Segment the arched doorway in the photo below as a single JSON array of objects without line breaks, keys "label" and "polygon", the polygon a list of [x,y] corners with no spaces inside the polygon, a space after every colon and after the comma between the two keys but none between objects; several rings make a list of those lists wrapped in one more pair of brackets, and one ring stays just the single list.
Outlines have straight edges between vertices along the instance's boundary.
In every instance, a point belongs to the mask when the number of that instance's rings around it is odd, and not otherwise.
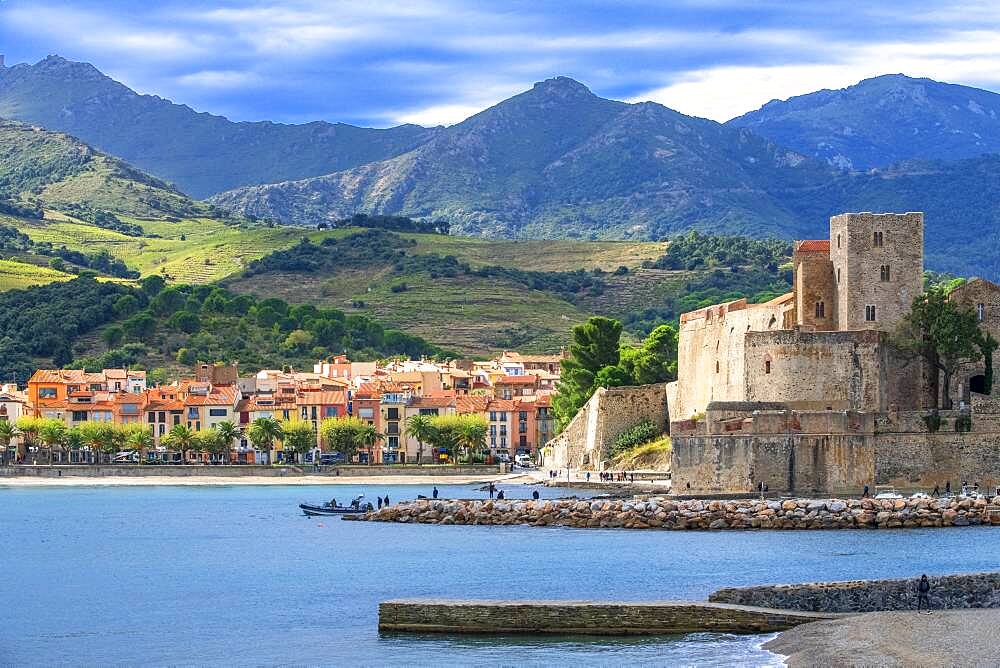
[{"label": "arched doorway", "polygon": [[982,394],[987,394],[985,375],[977,375],[971,377],[969,380],[969,391]]}]

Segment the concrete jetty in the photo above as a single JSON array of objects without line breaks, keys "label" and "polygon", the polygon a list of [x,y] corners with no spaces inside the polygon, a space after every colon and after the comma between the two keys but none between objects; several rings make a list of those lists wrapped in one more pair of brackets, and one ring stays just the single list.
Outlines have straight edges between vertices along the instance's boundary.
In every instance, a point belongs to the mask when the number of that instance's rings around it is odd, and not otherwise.
[{"label": "concrete jetty", "polygon": [[409,599],[384,601],[379,606],[379,631],[386,632],[457,633],[470,634],[576,634],[599,635],[663,635],[702,632],[753,634],[779,632],[807,622],[839,618],[839,614],[775,609],[718,603],[679,601],[642,602],[484,600]]}]

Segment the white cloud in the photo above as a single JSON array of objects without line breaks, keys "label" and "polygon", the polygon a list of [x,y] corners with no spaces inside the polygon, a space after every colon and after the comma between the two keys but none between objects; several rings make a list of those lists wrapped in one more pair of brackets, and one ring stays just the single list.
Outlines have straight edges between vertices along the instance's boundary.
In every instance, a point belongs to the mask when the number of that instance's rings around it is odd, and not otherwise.
[{"label": "white cloud", "polygon": [[231,89],[245,87],[261,83],[261,78],[254,72],[231,70],[203,70],[179,76],[176,80],[181,84],[195,87],[219,89]]},{"label": "white cloud", "polygon": [[456,124],[481,111],[483,107],[475,105],[453,104],[431,106],[406,112],[400,112],[392,116],[393,122],[401,124],[406,123],[412,123],[425,126],[448,125]]},{"label": "white cloud", "polygon": [[628,101],[655,101],[687,114],[724,121],[761,106],[774,99],[784,99],[826,88],[834,89],[846,87],[862,79],[889,73],[901,73],[916,77],[927,77],[942,81],[997,88],[1000,83],[1000,72],[995,65],[1000,59],[1000,32],[982,31],[965,31],[950,34],[935,41],[921,42],[892,42],[863,45],[829,44],[830,62],[794,63],[779,65],[722,66],[695,70],[677,76],[673,83],[633,97]]}]

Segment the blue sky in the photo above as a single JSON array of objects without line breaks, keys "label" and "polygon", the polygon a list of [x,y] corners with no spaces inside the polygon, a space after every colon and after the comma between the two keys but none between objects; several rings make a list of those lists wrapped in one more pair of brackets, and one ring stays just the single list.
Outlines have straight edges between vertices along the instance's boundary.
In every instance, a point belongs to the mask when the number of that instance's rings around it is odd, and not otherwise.
[{"label": "blue sky", "polygon": [[0,0],[0,49],[9,64],[36,61],[51,53],[89,62],[129,87],[235,119],[298,122],[321,119],[382,127],[400,123],[449,124],[527,88],[535,81],[562,74],[578,79],[602,96],[630,101],[653,100],[689,114],[725,120],[769,101],[824,88],[842,87],[872,75],[900,72],[1000,91],[1000,2],[803,2],[708,0],[699,1],[465,2],[446,0],[280,1],[104,1]]}]

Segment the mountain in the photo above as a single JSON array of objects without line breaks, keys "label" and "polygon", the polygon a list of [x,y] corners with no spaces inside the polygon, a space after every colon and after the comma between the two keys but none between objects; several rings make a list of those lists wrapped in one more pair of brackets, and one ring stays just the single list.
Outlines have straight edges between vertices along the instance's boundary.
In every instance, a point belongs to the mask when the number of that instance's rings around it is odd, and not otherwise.
[{"label": "mountain", "polygon": [[1000,95],[985,90],[896,74],[874,77],[840,90],[822,90],[786,100],[773,100],[759,109],[728,121],[729,126],[746,128],[779,144],[844,169],[865,170],[911,159],[949,160],[976,157],[982,154],[1000,152]]},{"label": "mountain", "polygon": [[295,126],[268,122],[233,122],[223,117],[206,114],[153,95],[141,95],[101,73],[91,65],[50,56],[33,65],[22,64],[0,69],[0,117],[27,122],[74,135],[103,151],[121,157],[140,168],[177,185],[181,190],[199,198],[240,186],[316,176],[391,157],[412,149],[436,134],[437,130],[408,124],[388,129],[368,129],[341,123],[314,122]]},{"label": "mountain", "polygon": [[222,207],[291,224],[311,225],[343,218],[355,212],[392,213],[450,220],[453,231],[491,236],[540,237],[652,238],[694,227],[758,234],[784,235],[801,229],[800,221],[767,191],[813,183],[828,173],[827,167],[773,144],[745,130],[687,116],[654,103],[627,104],[598,97],[577,81],[559,76],[441,131],[421,146],[393,158],[310,179],[241,188],[209,199]]},{"label": "mountain", "polygon": [[10,121],[0,121],[0,195],[8,212],[18,216],[20,212],[10,207],[25,206],[24,213],[31,214],[31,207],[51,209],[92,216],[101,212],[146,218],[186,217],[209,214],[210,207],[200,202],[195,202],[172,186],[135,168],[118,158],[107,155],[68,135]]}]

